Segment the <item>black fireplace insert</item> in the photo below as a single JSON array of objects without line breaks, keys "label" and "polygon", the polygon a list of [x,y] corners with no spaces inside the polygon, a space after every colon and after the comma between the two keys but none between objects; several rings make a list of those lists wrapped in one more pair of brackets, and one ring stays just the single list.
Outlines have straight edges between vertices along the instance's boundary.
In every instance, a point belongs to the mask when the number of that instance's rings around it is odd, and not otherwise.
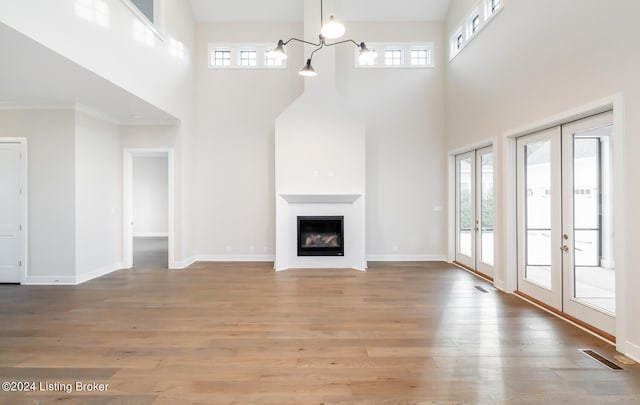
[{"label": "black fireplace insert", "polygon": [[297,219],[297,250],[298,256],[344,256],[344,231],[343,216],[298,216]]}]

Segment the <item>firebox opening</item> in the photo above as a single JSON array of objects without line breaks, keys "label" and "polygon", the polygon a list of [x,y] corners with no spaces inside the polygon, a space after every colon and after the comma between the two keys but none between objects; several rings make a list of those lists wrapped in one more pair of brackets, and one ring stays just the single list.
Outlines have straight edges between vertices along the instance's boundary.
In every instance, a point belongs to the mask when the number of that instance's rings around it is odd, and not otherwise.
[{"label": "firebox opening", "polygon": [[344,231],[343,216],[298,216],[297,219],[297,245],[298,256],[344,256]]}]

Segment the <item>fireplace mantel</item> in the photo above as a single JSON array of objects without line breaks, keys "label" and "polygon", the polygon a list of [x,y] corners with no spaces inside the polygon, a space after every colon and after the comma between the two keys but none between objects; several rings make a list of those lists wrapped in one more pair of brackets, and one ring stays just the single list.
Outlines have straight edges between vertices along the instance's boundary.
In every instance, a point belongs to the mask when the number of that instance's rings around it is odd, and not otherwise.
[{"label": "fireplace mantel", "polygon": [[299,204],[303,204],[307,203],[312,204],[324,203],[331,204],[349,204],[353,203],[363,195],[361,194],[295,194],[281,193],[280,196],[289,203]]}]

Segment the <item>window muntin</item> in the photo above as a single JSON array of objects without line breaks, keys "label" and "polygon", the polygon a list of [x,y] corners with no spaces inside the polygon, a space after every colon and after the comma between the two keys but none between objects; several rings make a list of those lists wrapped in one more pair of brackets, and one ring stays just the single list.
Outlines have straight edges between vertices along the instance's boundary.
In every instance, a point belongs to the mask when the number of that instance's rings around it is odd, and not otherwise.
[{"label": "window muntin", "polygon": [[501,6],[502,4],[502,0],[489,0],[489,13],[490,15],[495,13]]},{"label": "window muntin", "polygon": [[477,1],[463,20],[450,37],[450,50],[449,59],[450,61],[487,25],[504,6],[504,0],[477,0]]},{"label": "window muntin", "polygon": [[461,49],[464,42],[464,38],[462,33],[459,33],[456,37],[455,43],[456,49],[457,50],[459,51]]},{"label": "window muntin", "polygon": [[265,58],[264,65],[267,66],[275,67],[284,65],[283,64],[283,60],[282,59],[274,58],[268,56],[268,52],[271,51],[271,48],[267,48],[264,50]]}]

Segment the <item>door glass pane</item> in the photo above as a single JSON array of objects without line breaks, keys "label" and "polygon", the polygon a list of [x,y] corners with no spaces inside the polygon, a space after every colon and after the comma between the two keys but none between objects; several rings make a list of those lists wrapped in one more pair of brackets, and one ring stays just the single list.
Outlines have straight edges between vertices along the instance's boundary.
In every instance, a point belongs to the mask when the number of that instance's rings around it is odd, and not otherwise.
[{"label": "door glass pane", "polygon": [[574,265],[574,297],[612,313],[615,313],[615,272],[613,258],[613,220],[611,186],[611,175],[612,171],[610,155],[611,147],[610,140],[611,126],[580,132],[573,137],[573,205],[574,227],[573,233]]},{"label": "door glass pane", "polygon": [[525,168],[524,175],[526,198],[525,212],[526,228],[525,278],[529,281],[537,284],[547,289],[551,290],[551,152],[551,140],[544,140],[525,145]]},{"label": "door glass pane", "polygon": [[494,225],[493,221],[494,217],[493,166],[493,157],[492,153],[481,154],[481,182],[480,186],[481,190],[480,234],[480,260],[484,263],[491,265],[495,264],[493,255],[494,251]]},{"label": "door glass pane", "polygon": [[471,236],[472,226],[472,213],[471,188],[471,169],[472,163],[471,158],[460,159],[458,165],[458,174],[459,182],[458,186],[459,194],[459,208],[458,219],[459,223],[458,230],[458,249],[461,254],[471,257],[472,253],[472,240]]}]

